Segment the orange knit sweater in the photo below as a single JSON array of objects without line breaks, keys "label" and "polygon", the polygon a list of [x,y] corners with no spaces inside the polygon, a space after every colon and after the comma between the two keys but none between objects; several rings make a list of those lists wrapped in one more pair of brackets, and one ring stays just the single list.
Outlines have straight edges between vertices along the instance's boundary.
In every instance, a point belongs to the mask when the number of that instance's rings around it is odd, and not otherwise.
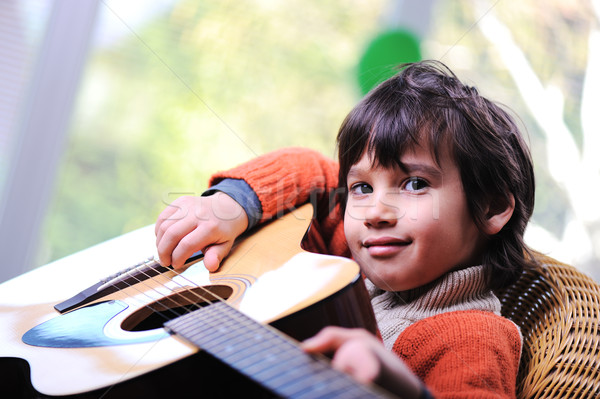
[{"label": "orange knit sweater", "polygon": [[[521,338],[519,330],[511,321],[489,312],[469,310],[444,313],[418,321],[408,327],[398,336],[393,349],[422,380],[435,397],[446,398],[502,398],[515,396],[516,379],[521,351]],[[256,193],[262,206],[263,215],[262,220],[269,220],[286,211],[311,200],[315,206],[316,215],[304,246],[308,250],[332,255],[351,256],[343,233],[343,216],[331,193],[336,191],[338,180],[338,166],[336,162],[314,151],[301,148],[288,148],[264,155],[228,171],[215,174],[209,183],[213,185],[226,178],[244,179]]]}]

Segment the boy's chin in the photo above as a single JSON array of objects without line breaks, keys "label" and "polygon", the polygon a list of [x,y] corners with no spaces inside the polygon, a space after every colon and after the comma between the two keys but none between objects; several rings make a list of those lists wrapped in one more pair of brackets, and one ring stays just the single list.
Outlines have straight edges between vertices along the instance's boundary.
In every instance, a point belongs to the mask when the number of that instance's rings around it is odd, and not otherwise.
[{"label": "boy's chin", "polygon": [[396,278],[383,276],[379,274],[373,273],[365,273],[365,276],[378,288],[385,291],[404,291],[417,287],[409,282],[396,281],[398,280]]}]

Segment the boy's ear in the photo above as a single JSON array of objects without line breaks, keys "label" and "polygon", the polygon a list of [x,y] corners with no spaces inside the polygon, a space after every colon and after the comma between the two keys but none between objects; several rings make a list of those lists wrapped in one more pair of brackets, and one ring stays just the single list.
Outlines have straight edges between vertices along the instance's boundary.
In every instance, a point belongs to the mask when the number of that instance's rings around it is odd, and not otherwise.
[{"label": "boy's ear", "polygon": [[515,206],[515,200],[513,194],[509,193],[507,201],[496,201],[492,200],[488,207],[486,215],[485,225],[483,227],[484,232],[488,235],[495,235],[505,226],[512,216]]}]

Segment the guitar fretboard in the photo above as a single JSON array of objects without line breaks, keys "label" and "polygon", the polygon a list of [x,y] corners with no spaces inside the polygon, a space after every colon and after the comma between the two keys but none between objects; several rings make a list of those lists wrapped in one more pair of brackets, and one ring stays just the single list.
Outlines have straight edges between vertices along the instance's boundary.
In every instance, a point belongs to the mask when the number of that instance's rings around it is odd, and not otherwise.
[{"label": "guitar fretboard", "polygon": [[288,338],[272,328],[262,325],[223,302],[218,302],[165,323],[167,330],[180,336],[280,396],[288,398],[382,398],[386,396],[354,381],[351,377],[330,367],[327,362],[307,354]]}]

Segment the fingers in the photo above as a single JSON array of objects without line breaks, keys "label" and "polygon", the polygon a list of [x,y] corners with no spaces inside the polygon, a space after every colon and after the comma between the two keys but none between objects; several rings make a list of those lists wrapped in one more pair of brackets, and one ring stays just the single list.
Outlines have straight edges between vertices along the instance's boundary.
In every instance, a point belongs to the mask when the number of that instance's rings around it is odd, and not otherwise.
[{"label": "fingers", "polygon": [[316,335],[303,341],[300,345],[303,350],[309,353],[331,353],[335,351],[340,345],[338,341],[336,331],[337,327],[325,327]]},{"label": "fingers", "polygon": [[[164,266],[172,265],[173,260],[172,255],[175,249],[184,239],[184,238],[194,230],[196,226],[192,220],[183,219],[183,220],[171,222],[169,220],[162,223],[159,229],[157,239],[157,250],[160,263]],[[179,252],[184,254],[187,248],[180,248]],[[187,245],[187,239],[182,245]]]},{"label": "fingers", "polygon": [[306,351],[310,353],[331,353],[336,351],[346,342],[352,339],[366,339],[366,336],[375,338],[365,330],[359,329],[350,329],[333,326],[329,326],[321,330],[318,334],[313,337],[308,339],[301,343],[301,347]]},{"label": "fingers", "polygon": [[216,271],[231,249],[236,238],[245,231],[248,225],[248,218],[243,208],[233,199],[224,193],[218,193],[211,196],[203,197],[180,197],[165,209],[159,216],[155,227],[157,251],[160,263],[164,266],[172,266],[177,270],[182,269],[185,262],[191,255],[199,250],[203,250],[205,257],[205,267],[210,271]]},{"label": "fingers", "polygon": [[172,251],[171,258],[171,266],[176,270],[182,269],[186,260],[198,250],[202,250],[204,254],[204,264],[207,269],[212,272],[217,271],[222,260],[228,255],[230,250],[233,245],[234,239],[229,240],[223,238],[217,233],[210,233],[211,229],[206,229],[200,226],[186,234],[180,239],[176,240],[175,246]]},{"label": "fingers", "polygon": [[[204,247],[210,244],[207,239],[202,230],[193,223],[182,223],[183,227],[172,235],[170,230],[165,237],[165,241],[168,236],[170,239],[169,243],[165,244],[165,254],[170,253],[171,266],[178,271],[182,270],[186,260],[196,252],[200,250],[204,250]],[[174,229],[178,226],[173,226],[172,229]],[[191,229],[187,229],[191,226]],[[159,254],[161,253],[159,248]]]},{"label": "fingers", "polygon": [[224,242],[226,243],[216,245],[212,245],[206,248],[204,252],[204,265],[208,271],[213,272],[218,270],[222,260],[227,256],[231,249],[233,242]]},{"label": "fingers", "polygon": [[376,338],[365,330],[359,329],[349,329],[338,327],[326,327],[315,336],[303,342],[301,345],[304,350],[310,353],[328,353],[335,352],[331,364],[334,368],[350,375],[358,381],[362,383],[371,383],[376,380],[380,373],[381,369],[375,348],[382,345]]},{"label": "fingers", "polygon": [[404,362],[394,354],[386,349],[376,337],[362,329],[347,329],[339,327],[327,327],[314,337],[304,341],[301,345],[306,352],[335,352],[331,364],[334,368],[350,375],[359,382],[366,384],[375,383],[394,393],[407,398],[416,398],[420,397],[422,386],[419,379],[412,372]]},{"label": "fingers", "polygon": [[184,218],[188,214],[187,210],[182,208],[179,204],[185,200],[185,197],[180,197],[175,201],[167,206],[159,215],[156,222],[155,227],[155,234],[157,238],[157,243],[160,239],[169,226]]},{"label": "fingers", "polygon": [[186,259],[204,246],[210,243],[202,243],[203,235],[196,229],[206,220],[202,214],[204,201],[198,197],[184,196],[177,199],[164,210],[159,216],[155,227],[157,251],[160,263],[165,266],[172,266],[177,269],[182,267]]},{"label": "fingers", "polygon": [[352,339],[348,341],[337,350],[332,361],[332,367],[345,373],[350,375],[359,382],[365,384],[369,384],[375,382],[381,374],[381,364],[378,357],[371,347],[365,344],[358,339]]}]

